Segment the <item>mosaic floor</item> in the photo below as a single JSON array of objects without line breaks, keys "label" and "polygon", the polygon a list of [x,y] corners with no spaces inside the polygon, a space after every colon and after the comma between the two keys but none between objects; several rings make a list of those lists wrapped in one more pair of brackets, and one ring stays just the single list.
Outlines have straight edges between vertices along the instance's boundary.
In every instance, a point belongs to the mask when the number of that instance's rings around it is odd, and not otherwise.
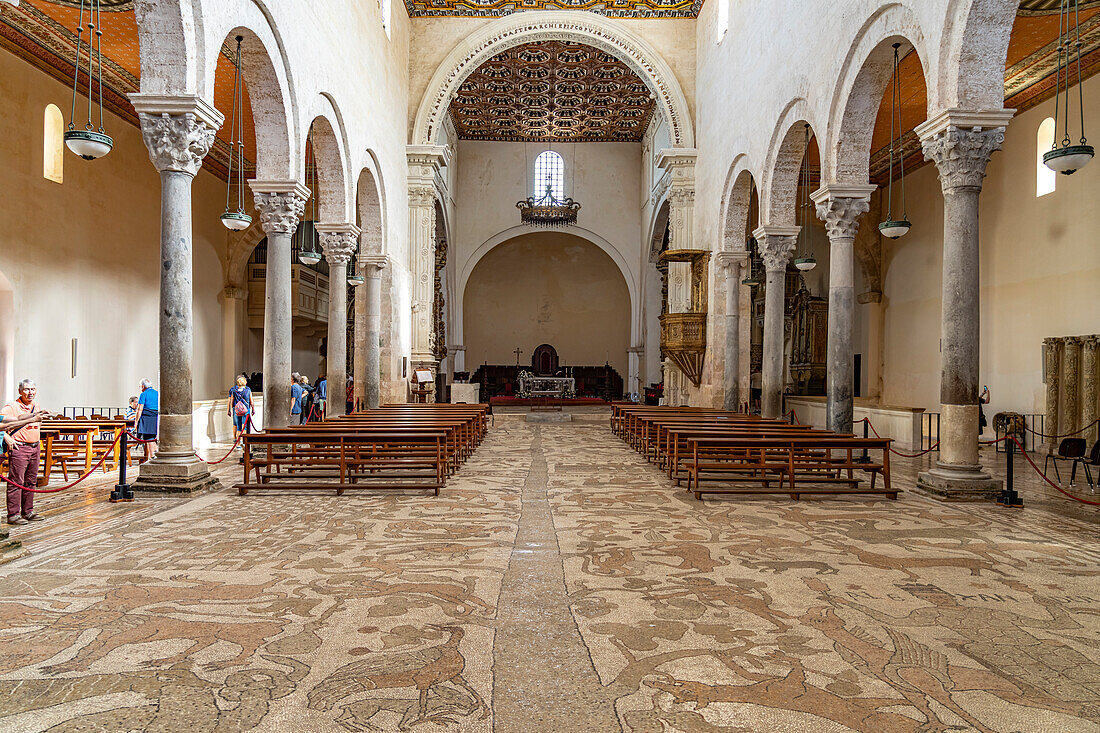
[{"label": "mosaic floor", "polygon": [[[0,567],[0,733],[123,731],[402,731],[708,733],[823,731],[1099,731],[1100,722],[1100,551],[1095,542],[1100,512],[1068,502],[1025,477],[1026,510],[941,504],[908,491],[896,502],[851,498],[795,502],[785,498],[693,500],[611,435],[597,415],[572,424],[536,426],[505,419],[439,496],[208,495],[112,505],[100,500],[109,476],[84,493],[40,502],[49,522],[12,529],[31,554]],[[896,482],[911,487],[919,462],[898,460]],[[217,470],[228,484],[241,470],[229,461]]]}]

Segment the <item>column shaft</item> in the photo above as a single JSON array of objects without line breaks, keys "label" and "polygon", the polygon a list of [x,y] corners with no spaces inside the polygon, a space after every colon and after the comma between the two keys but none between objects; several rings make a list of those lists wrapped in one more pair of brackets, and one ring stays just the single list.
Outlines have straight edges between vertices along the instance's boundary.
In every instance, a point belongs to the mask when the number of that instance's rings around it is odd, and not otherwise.
[{"label": "column shaft", "polygon": [[[1096,421],[1097,417],[1098,400],[1097,391],[1097,355],[1098,339],[1094,335],[1084,339],[1082,354],[1082,426],[1089,425]],[[1081,434],[1087,441],[1090,448],[1097,435],[1097,428],[1093,427]]]},{"label": "column shaft", "polygon": [[327,415],[333,417],[344,415],[346,411],[345,394],[347,371],[346,363],[347,353],[347,263],[340,261],[330,261],[327,354]]},{"label": "column shaft", "polygon": [[1080,429],[1079,416],[1081,412],[1080,397],[1080,352],[1081,340],[1076,337],[1066,337],[1064,341],[1064,375],[1063,400],[1059,433],[1065,435],[1075,432]]},{"label": "column shaft", "polygon": [[853,291],[853,277],[854,237],[838,237],[831,239],[828,318],[827,359],[827,425],[830,430],[840,433],[851,433],[853,428],[853,374],[852,333],[854,304]]},{"label": "column shaft", "polygon": [[289,424],[291,411],[292,333],[292,234],[284,232],[268,233],[267,256],[265,275],[265,299],[263,345],[263,390],[265,401],[264,424],[275,427]]},{"label": "column shaft", "polygon": [[761,415],[766,418],[778,418],[782,411],[783,367],[784,353],[785,282],[786,272],[785,268],[781,270],[767,269],[766,286],[763,343]]},{"label": "column shaft", "polygon": [[1056,452],[1058,440],[1055,436],[1059,433],[1059,400],[1061,388],[1061,354],[1062,340],[1057,338],[1044,339],[1045,351],[1046,391],[1046,408],[1043,432],[1048,436],[1044,438],[1045,449],[1049,453]]},{"label": "column shaft", "polygon": [[380,405],[381,385],[381,351],[380,347],[381,331],[381,268],[376,266],[368,266],[364,285],[365,293],[365,314],[364,323],[365,327],[364,360],[364,397],[367,409],[375,409]]}]

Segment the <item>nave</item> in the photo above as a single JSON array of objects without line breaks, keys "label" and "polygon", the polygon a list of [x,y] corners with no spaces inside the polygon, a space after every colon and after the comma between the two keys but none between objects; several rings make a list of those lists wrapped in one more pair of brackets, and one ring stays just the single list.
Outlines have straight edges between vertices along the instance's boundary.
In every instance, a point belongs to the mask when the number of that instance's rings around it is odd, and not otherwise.
[{"label": "nave", "polygon": [[[56,495],[39,504],[52,521],[19,535],[31,554],[4,567],[0,598],[0,731],[358,731],[371,730],[518,731],[927,731],[1093,731],[1100,708],[1096,604],[1094,522],[1082,511],[1056,500],[1020,469],[1017,482],[1029,506],[1026,514],[985,504],[945,504],[907,490],[896,500],[695,499],[610,432],[604,412],[563,425],[538,425],[499,415],[496,424],[438,497],[360,493],[308,495],[230,492],[120,504]],[[908,487],[930,459],[896,459],[895,480]],[[225,487],[239,480],[242,467],[229,461],[213,470]],[[1004,457],[989,452],[982,462],[997,477]]]}]

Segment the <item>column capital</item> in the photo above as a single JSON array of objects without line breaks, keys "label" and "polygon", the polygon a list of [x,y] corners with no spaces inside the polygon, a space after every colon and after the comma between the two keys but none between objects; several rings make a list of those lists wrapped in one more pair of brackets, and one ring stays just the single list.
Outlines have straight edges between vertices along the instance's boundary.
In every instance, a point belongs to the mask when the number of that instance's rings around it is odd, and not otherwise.
[{"label": "column capital", "polygon": [[726,277],[736,277],[739,267],[748,261],[748,252],[744,251],[721,251],[714,254],[714,260],[715,264],[719,269],[726,270]]},{"label": "column capital", "polygon": [[437,193],[434,185],[411,184],[408,191],[409,203],[410,209],[421,208],[430,208],[434,206],[437,198]]},{"label": "column capital", "polygon": [[1095,352],[1100,344],[1100,338],[1094,335],[1090,335],[1082,338],[1083,347],[1086,352]]},{"label": "column capital", "polygon": [[388,266],[389,262],[389,258],[385,255],[377,254],[370,254],[359,256],[359,264],[365,277],[372,278],[379,278],[384,268]]},{"label": "column capital", "polygon": [[235,285],[228,285],[223,288],[222,294],[224,299],[229,300],[246,300],[248,294],[246,288]]},{"label": "column capital", "polygon": [[759,250],[767,272],[785,271],[787,264],[790,260],[796,245],[797,237],[800,231],[800,227],[776,226],[764,225],[753,231],[753,236],[757,241]]},{"label": "column capital", "polygon": [[142,112],[138,115],[143,139],[148,149],[150,160],[159,172],[178,172],[194,177],[200,168],[213,143],[216,129],[210,126],[192,113],[176,114],[162,113],[158,115]]},{"label": "column capital", "polygon": [[253,193],[256,208],[259,213],[263,230],[269,236],[274,233],[293,234],[297,227],[304,213],[305,204],[311,194],[310,190],[298,181],[260,181],[255,180],[247,182]]},{"label": "column capital", "polygon": [[635,354],[640,355],[644,354],[645,349],[644,345],[634,345],[627,349],[628,354]]},{"label": "column capital", "polygon": [[347,264],[357,249],[359,229],[353,225],[339,224],[331,225],[315,225],[315,229],[318,233],[321,247],[326,261],[332,264]]},{"label": "column capital", "polygon": [[1014,114],[1014,110],[969,111],[951,109],[943,111],[916,128],[925,157],[937,166],[944,194],[959,189],[980,189],[986,172],[986,167],[993,152],[999,149],[1004,139],[1005,126]]},{"label": "column capital", "polygon": [[829,239],[854,239],[858,229],[858,218],[868,211],[870,206],[870,196],[879,187],[871,185],[826,184],[810,195],[811,200],[815,203],[817,216],[825,223]]}]

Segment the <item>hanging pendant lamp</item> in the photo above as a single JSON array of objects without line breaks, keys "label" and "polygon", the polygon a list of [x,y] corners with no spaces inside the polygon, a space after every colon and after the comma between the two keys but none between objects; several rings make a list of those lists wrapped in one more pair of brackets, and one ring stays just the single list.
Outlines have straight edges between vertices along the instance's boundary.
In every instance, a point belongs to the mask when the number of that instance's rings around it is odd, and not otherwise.
[{"label": "hanging pendant lamp", "polygon": [[[800,271],[809,271],[814,269],[818,261],[813,257],[809,242],[810,232],[810,225],[809,221],[810,209],[809,189],[811,184],[809,169],[804,160],[800,170],[799,215],[800,222],[799,241],[801,255],[793,260],[794,266]],[[804,154],[808,149],[810,138],[810,125],[805,124],[805,141]]]},{"label": "hanging pendant lamp", "polygon": [[747,239],[745,250],[751,254],[748,261],[748,273],[745,278],[741,281],[742,285],[750,287],[756,287],[762,284],[760,278],[755,274],[757,270],[755,263],[757,262],[756,241],[752,236]]},{"label": "hanging pendant lamp", "polygon": [[[1095,154],[1093,146],[1087,144],[1085,133],[1081,68],[1081,46],[1079,26],[1079,0],[1061,0],[1057,74],[1056,79],[1055,114],[1055,131],[1062,122],[1063,136],[1061,141],[1055,141],[1051,150],[1043,155],[1044,164],[1049,168],[1065,175],[1070,175],[1089,163]],[[1072,144],[1069,131],[1070,101],[1070,75],[1075,66],[1079,98],[1080,136],[1078,144]],[[1064,108],[1061,103],[1064,96]]]},{"label": "hanging pendant lamp", "polygon": [[[904,162],[904,155],[901,143],[902,128],[901,123],[901,97],[899,67],[900,57],[899,53],[900,43],[894,43],[894,50],[892,86],[891,90],[891,125],[889,158],[888,209],[886,220],[878,224],[881,234],[891,239],[897,239],[905,235],[912,226],[905,213]],[[895,141],[895,118],[897,123],[897,151],[899,158],[902,217],[896,220],[892,217]]]},{"label": "hanging pendant lamp", "polygon": [[363,275],[359,274],[357,262],[358,258],[358,253],[355,253],[350,259],[347,277],[347,283],[349,286],[356,287],[364,283],[364,279]]},{"label": "hanging pendant lamp", "polygon": [[[227,182],[226,207],[220,219],[224,226],[231,231],[241,231],[248,228],[253,218],[242,209],[244,180],[243,113],[243,92],[240,65],[242,36],[237,35],[236,40],[234,86],[229,143],[230,149]],[[234,188],[233,180],[235,152],[237,160],[237,208],[230,211],[230,197]]]},{"label": "hanging pendant lamp", "polygon": [[[299,242],[297,254],[300,262],[307,265],[314,265],[321,261],[322,255],[317,249],[315,243],[315,230],[313,224],[317,219],[317,170],[314,149],[312,142],[312,127],[307,139],[310,156],[307,160],[306,183],[311,192],[310,201],[312,216],[307,238],[307,227],[304,221],[299,224]],[[313,185],[310,185],[310,179],[309,174],[312,169],[313,175]],[[308,165],[312,160],[312,166]]]},{"label": "hanging pendant lamp", "polygon": [[[94,160],[108,154],[113,147],[113,139],[104,131],[102,98],[103,94],[102,73],[102,27],[100,23],[100,0],[81,0],[77,34],[77,49],[69,123],[64,135],[64,141],[69,150],[86,160]],[[75,107],[78,93],[86,6],[88,17],[87,27],[88,33],[88,59],[87,66],[88,88],[88,114],[84,129],[75,129]],[[93,54],[98,65],[98,94],[93,83]],[[93,123],[93,96],[98,104],[99,125],[97,129]]]}]

